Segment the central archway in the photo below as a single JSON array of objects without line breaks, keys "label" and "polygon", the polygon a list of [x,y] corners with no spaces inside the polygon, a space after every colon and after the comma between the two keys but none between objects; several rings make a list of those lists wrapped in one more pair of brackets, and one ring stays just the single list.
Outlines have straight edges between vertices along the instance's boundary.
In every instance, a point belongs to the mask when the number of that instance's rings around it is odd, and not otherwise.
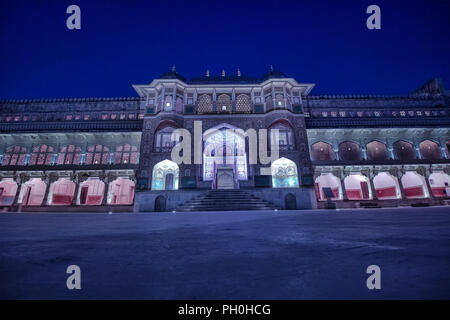
[{"label": "central archway", "polygon": [[204,132],[203,137],[204,142],[203,155],[203,181],[214,181],[217,173],[217,169],[222,168],[227,168],[233,171],[233,176],[239,180],[248,180],[247,167],[247,155],[245,149],[245,137],[243,131],[233,126],[226,124],[221,124]]}]

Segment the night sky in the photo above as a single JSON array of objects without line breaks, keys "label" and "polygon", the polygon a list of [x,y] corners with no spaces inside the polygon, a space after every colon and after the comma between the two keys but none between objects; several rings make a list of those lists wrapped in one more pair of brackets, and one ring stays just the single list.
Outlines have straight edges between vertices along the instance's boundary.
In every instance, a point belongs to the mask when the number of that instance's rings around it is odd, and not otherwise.
[{"label": "night sky", "polygon": [[[441,77],[448,90],[450,86],[450,0],[385,1],[373,0],[246,1],[192,1],[82,0],[32,0],[0,0],[0,99],[76,97],[119,97],[138,96],[130,85],[148,83],[175,65],[178,72],[188,78],[205,74],[206,69],[210,69],[212,74],[220,74],[223,68],[229,76],[240,68],[243,75],[261,76],[268,71],[270,65],[301,82],[316,83],[311,94],[406,94],[433,77]],[[66,9],[71,3],[81,7],[81,30],[67,30],[66,25]],[[367,30],[366,25],[366,9],[371,3],[381,7],[381,30]]]}]

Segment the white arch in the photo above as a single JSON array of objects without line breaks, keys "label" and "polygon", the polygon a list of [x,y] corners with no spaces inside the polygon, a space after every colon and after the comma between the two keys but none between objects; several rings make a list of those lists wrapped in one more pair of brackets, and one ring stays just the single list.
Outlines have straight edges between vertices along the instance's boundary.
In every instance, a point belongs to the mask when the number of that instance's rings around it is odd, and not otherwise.
[{"label": "white arch", "polygon": [[33,178],[21,185],[21,189],[19,194],[18,203],[22,203],[25,206],[40,206],[44,198],[47,185],[41,178]]},{"label": "white arch", "polygon": [[343,199],[343,195],[342,190],[340,179],[332,174],[333,173],[322,173],[321,175],[317,177],[315,181],[316,193],[317,196],[319,201],[325,201],[327,200],[325,195],[323,191],[323,188],[327,187],[331,188],[332,191],[335,197],[331,199],[336,200],[341,200]]},{"label": "white arch", "polygon": [[398,179],[387,172],[380,172],[373,178],[373,182],[376,194],[378,199],[382,200],[387,199],[401,199],[401,194]]},{"label": "white arch", "polygon": [[401,182],[403,186],[406,198],[410,199],[413,198],[428,198],[429,194],[428,190],[426,186],[426,182],[424,177],[416,172],[412,171],[408,171],[401,177]]},{"label": "white arch", "polygon": [[349,200],[372,200],[372,192],[369,179],[365,176],[358,173],[354,173],[347,176],[344,180],[344,184],[346,195]]},{"label": "white arch", "polygon": [[0,205],[3,206],[10,206],[13,204],[15,197],[17,193],[18,186],[16,182],[15,182],[13,178],[5,178],[1,180],[0,185]]},{"label": "white arch", "polygon": [[77,205],[101,205],[103,200],[105,187],[105,183],[97,177],[89,177],[87,180],[80,184],[77,197]]},{"label": "white arch", "polygon": [[179,169],[178,165],[174,162],[170,160],[166,159],[155,165],[153,169],[152,180],[152,190],[167,190],[166,182],[166,178],[168,174],[173,174],[173,190],[178,190]]},{"label": "white arch", "polygon": [[299,186],[297,167],[295,163],[292,160],[282,157],[273,162],[271,166],[272,182],[272,188],[298,188]]},{"label": "white arch", "polygon": [[126,177],[119,177],[113,181],[109,185],[108,190],[107,203],[113,205],[132,205],[134,197],[135,185],[134,181]]},{"label": "white arch", "polygon": [[450,176],[442,171],[437,171],[439,172],[434,172],[428,177],[431,189],[432,192],[435,197],[448,197],[448,196],[445,192],[446,184],[445,186],[446,182],[449,187],[450,185]]}]

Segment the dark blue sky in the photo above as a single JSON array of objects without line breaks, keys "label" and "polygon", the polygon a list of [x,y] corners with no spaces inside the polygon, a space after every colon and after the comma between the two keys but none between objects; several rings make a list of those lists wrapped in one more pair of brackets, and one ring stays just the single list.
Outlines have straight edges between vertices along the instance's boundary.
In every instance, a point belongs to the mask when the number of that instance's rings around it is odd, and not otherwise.
[{"label": "dark blue sky", "polygon": [[[431,78],[440,76],[450,88],[450,0],[382,1],[349,0],[269,1],[232,0],[220,1],[169,0],[159,1],[116,0],[112,1],[60,0],[0,0],[0,99],[24,98],[136,96],[131,85],[148,83],[175,64],[178,71],[187,78],[204,74],[207,68],[214,74],[219,74],[223,68],[230,75],[240,68],[243,74],[261,77],[271,65],[302,82],[317,83],[312,94],[406,94]],[[82,17],[82,30],[73,31],[66,28],[66,8],[72,4],[80,5]],[[382,29],[371,31],[366,28],[366,8],[372,4],[380,5]]]}]

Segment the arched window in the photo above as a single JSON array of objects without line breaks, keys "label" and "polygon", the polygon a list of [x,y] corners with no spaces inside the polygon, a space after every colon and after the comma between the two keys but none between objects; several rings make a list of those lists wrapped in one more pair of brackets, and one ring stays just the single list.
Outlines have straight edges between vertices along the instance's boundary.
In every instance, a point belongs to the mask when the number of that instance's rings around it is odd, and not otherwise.
[{"label": "arched window", "polygon": [[81,158],[81,148],[77,146],[73,145],[67,145],[60,147],[60,151],[58,155],[57,162],[58,165],[69,164],[76,164],[76,165],[80,164]]},{"label": "arched window", "polygon": [[128,163],[134,164],[138,163],[138,150],[136,146],[128,144],[123,145],[117,146],[114,155],[114,164],[121,164],[119,163],[130,164]]},{"label": "arched window", "polygon": [[219,113],[223,112],[227,113],[231,113],[232,111],[232,105],[230,96],[226,94],[222,94],[217,97],[216,106],[217,104],[217,110]]},{"label": "arched window", "polygon": [[378,141],[373,141],[369,143],[368,143],[366,147],[367,152],[367,156],[369,160],[384,160],[388,158],[388,156],[387,149],[385,144]]},{"label": "arched window", "polygon": [[320,141],[313,144],[312,144],[311,148],[311,152],[312,160],[315,161],[331,161],[335,160],[335,154],[331,145],[327,143]]},{"label": "arched window", "polygon": [[92,145],[87,148],[87,149],[85,161],[85,164],[107,164],[109,163],[110,155],[110,151],[108,147],[101,145]]},{"label": "arched window", "polygon": [[180,137],[178,134],[174,136],[174,138],[172,141],[172,134],[176,129],[176,128],[172,126],[167,125],[162,128],[156,131],[155,138],[155,151],[158,152],[171,152],[172,149],[180,139]]},{"label": "arched window", "polygon": [[9,146],[11,147],[7,147],[7,148],[2,161],[2,165],[25,165],[26,149],[25,147],[17,146]]},{"label": "arched window", "polygon": [[52,160],[54,152],[54,148],[50,146],[44,145],[39,146],[33,147],[29,163],[31,165],[50,165],[52,162]]},{"label": "arched window", "polygon": [[416,154],[414,148],[412,144],[403,140],[399,140],[393,144],[394,152],[396,159],[403,160],[415,160],[416,158]]},{"label": "arched window", "polygon": [[294,136],[292,128],[288,125],[287,124],[278,122],[278,123],[273,124],[269,129],[269,136],[270,146],[272,141],[275,137],[274,135],[275,131],[272,132],[272,130],[277,129],[279,134],[279,150],[284,151],[290,150],[294,150],[295,143],[294,140]]},{"label": "arched window", "polygon": [[236,112],[239,113],[250,113],[251,111],[251,103],[250,98],[248,95],[244,94],[241,94],[236,97]]},{"label": "arched window", "polygon": [[152,182],[152,190],[178,190],[178,183],[179,169],[178,165],[174,162],[166,159],[156,164],[153,169]]},{"label": "arched window", "polygon": [[346,141],[339,144],[339,151],[340,159],[346,161],[362,160],[361,159],[361,155],[360,148],[358,144],[350,141]]},{"label": "arched window", "polygon": [[436,143],[430,140],[424,140],[419,144],[420,152],[424,160],[425,159],[431,160],[436,159],[441,159],[442,157],[441,151],[439,145]]},{"label": "arched window", "polygon": [[197,113],[199,114],[210,113],[213,111],[212,106],[212,101],[211,96],[207,94],[203,94],[198,98],[197,107]]},{"label": "arched window", "polygon": [[272,188],[298,188],[299,186],[297,168],[296,164],[292,161],[286,158],[280,158],[273,162],[271,166],[272,182]]},{"label": "arched window", "polygon": [[285,104],[283,95],[279,94],[277,94],[275,98],[275,108],[285,108]]}]

